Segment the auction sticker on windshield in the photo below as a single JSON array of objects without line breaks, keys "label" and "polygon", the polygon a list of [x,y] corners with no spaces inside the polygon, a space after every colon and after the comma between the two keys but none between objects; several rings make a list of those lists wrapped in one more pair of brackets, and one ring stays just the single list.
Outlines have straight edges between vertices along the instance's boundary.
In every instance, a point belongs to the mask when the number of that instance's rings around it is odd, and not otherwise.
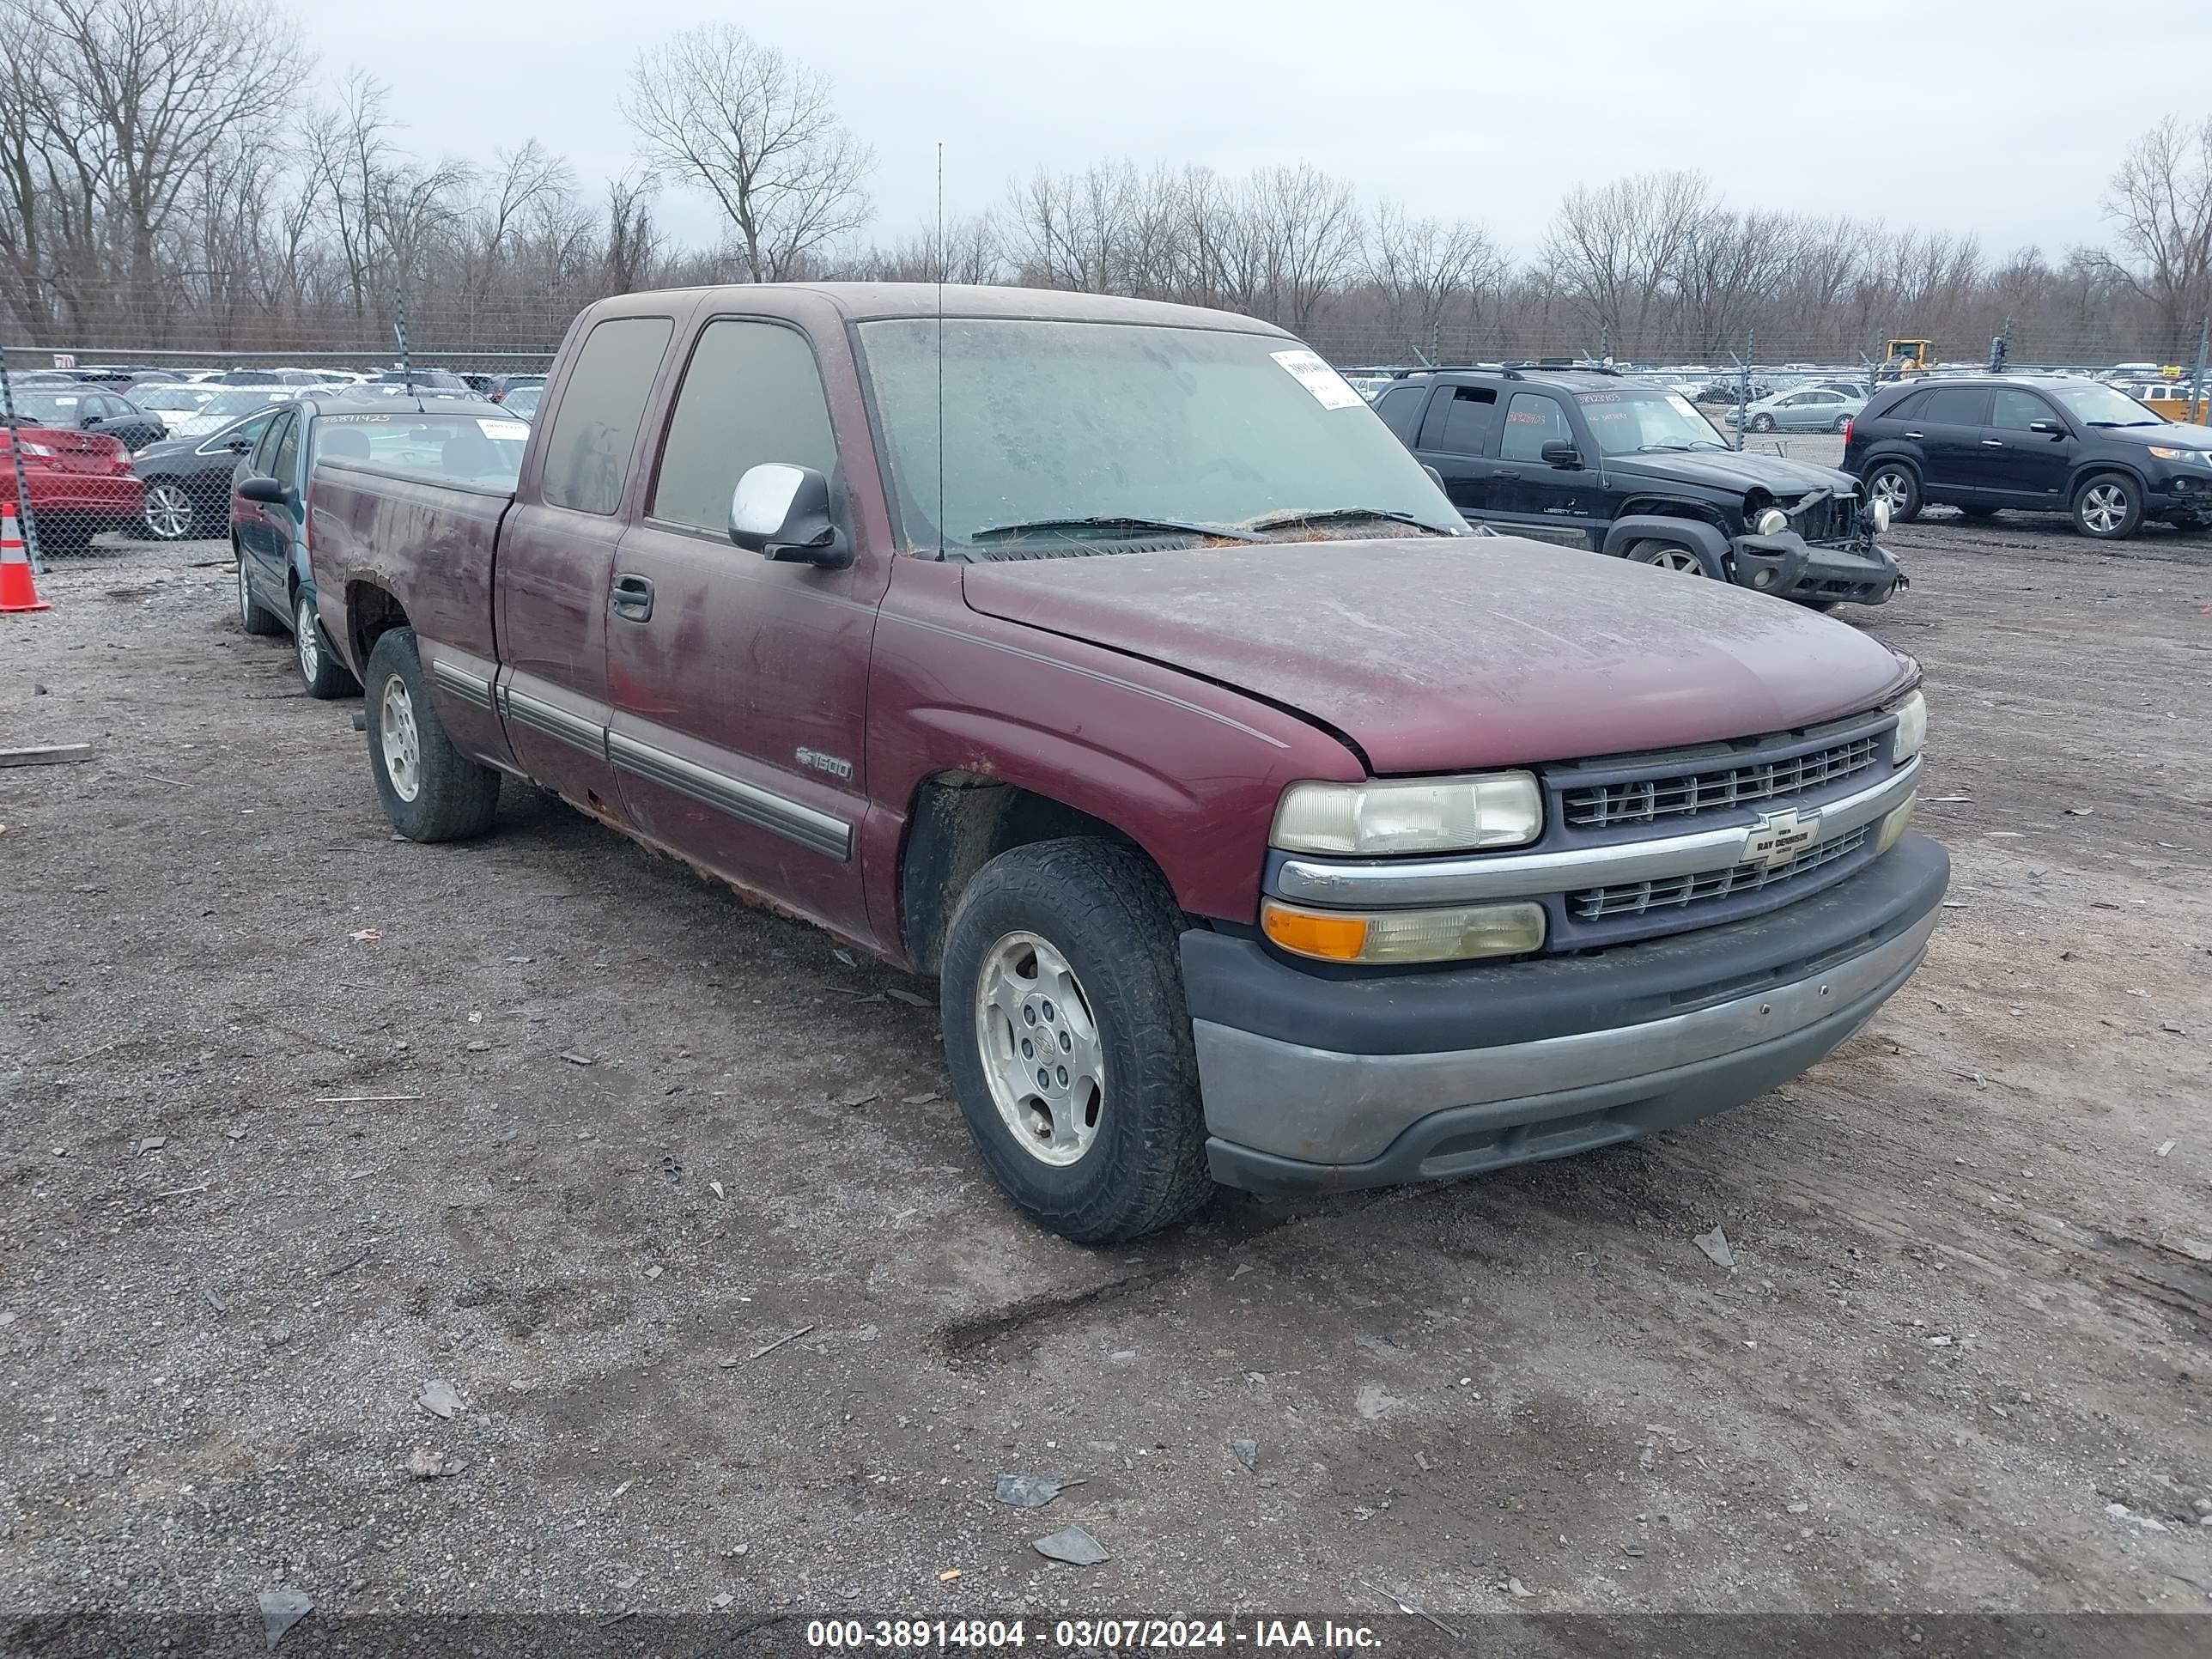
[{"label": "auction sticker on windshield", "polygon": [[1693,419],[1700,420],[1704,418],[1693,405],[1686,398],[1679,394],[1668,393],[1665,401],[1680,414]]},{"label": "auction sticker on windshield", "polygon": [[531,428],[526,422],[509,420],[480,418],[477,422],[485,437],[495,440],[526,441]]},{"label": "auction sticker on windshield", "polygon": [[1271,356],[1304,386],[1325,409],[1336,409],[1360,406],[1364,401],[1358,392],[1323,360],[1308,349],[1271,352]]}]

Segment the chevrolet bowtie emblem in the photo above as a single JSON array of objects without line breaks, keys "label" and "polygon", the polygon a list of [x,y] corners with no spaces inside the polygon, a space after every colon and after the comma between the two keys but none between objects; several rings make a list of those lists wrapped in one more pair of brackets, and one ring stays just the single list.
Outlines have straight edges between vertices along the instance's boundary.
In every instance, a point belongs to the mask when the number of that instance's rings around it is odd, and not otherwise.
[{"label": "chevrolet bowtie emblem", "polygon": [[1818,812],[1802,815],[1793,808],[1762,814],[1758,823],[1747,831],[1741,861],[1777,866],[1795,857],[1819,837],[1820,820]]}]

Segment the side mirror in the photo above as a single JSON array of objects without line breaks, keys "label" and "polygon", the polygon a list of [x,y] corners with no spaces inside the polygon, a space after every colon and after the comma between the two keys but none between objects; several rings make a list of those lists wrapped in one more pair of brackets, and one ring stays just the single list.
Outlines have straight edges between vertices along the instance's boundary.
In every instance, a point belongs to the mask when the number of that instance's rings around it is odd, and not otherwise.
[{"label": "side mirror", "polygon": [[273,477],[258,476],[245,479],[239,486],[239,494],[242,499],[261,504],[283,507],[290,507],[292,492],[289,486]]},{"label": "side mirror", "polygon": [[2063,436],[2066,429],[2055,421],[2047,419],[2032,421],[2028,429],[2034,432],[2056,436]]},{"label": "side mirror", "polygon": [[805,562],[833,568],[850,564],[853,550],[830,516],[830,485],[823,474],[811,468],[774,463],[754,465],[741,477],[732,495],[729,532],[733,544],[778,562]]},{"label": "side mirror", "polygon": [[1583,462],[1577,447],[1571,441],[1555,440],[1542,444],[1539,457],[1545,465],[1556,468],[1567,469],[1580,468]]}]

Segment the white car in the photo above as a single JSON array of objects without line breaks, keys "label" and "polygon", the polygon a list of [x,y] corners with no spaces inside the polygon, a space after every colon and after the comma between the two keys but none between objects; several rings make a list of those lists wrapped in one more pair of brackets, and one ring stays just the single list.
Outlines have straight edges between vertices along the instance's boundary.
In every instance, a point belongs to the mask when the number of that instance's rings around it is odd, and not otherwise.
[{"label": "white car", "polygon": [[198,437],[217,431],[237,419],[271,404],[291,400],[300,395],[302,387],[272,385],[256,386],[226,386],[216,388],[209,401],[170,428],[172,437]]},{"label": "white car", "polygon": [[183,384],[146,387],[134,399],[140,407],[158,416],[172,435],[175,435],[183,423],[196,415],[220,392],[218,388]]}]

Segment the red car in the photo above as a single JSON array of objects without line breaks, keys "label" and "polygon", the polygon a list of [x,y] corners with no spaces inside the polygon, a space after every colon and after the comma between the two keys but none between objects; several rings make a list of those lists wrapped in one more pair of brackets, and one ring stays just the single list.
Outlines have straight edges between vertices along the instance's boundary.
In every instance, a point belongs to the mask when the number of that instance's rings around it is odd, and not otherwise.
[{"label": "red car", "polygon": [[26,423],[10,429],[0,424],[0,500],[14,500],[18,453],[42,553],[82,551],[100,531],[124,528],[140,516],[143,485],[131,472],[131,454],[121,441],[107,435]]}]

